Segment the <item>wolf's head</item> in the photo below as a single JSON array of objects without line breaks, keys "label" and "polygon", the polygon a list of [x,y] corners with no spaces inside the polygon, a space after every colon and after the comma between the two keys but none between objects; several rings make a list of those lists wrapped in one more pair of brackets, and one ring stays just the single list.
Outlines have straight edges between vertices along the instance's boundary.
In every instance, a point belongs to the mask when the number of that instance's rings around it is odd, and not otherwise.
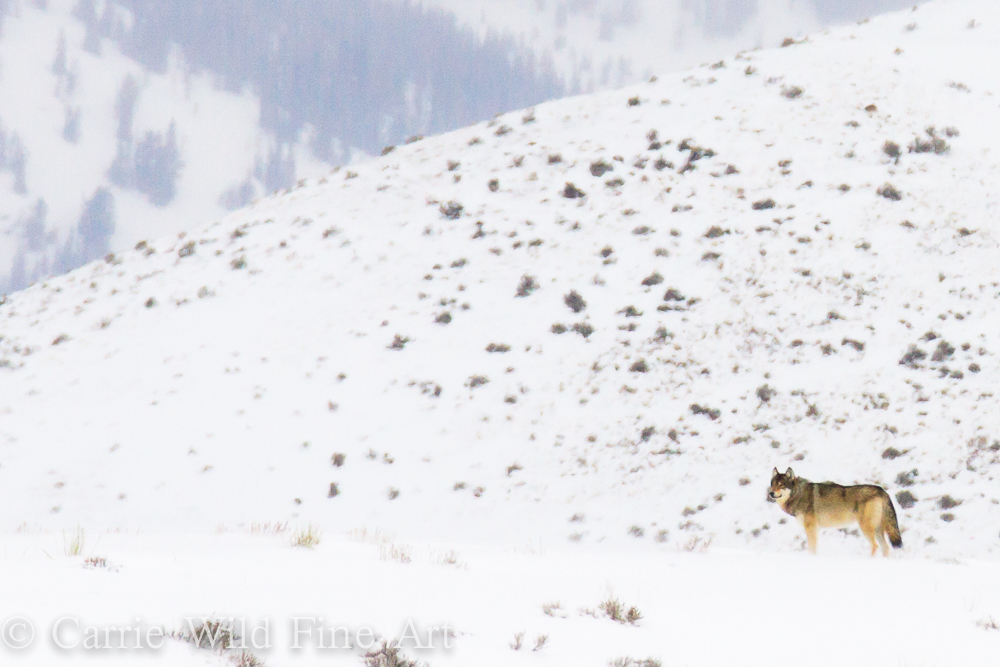
[{"label": "wolf's head", "polygon": [[790,496],[796,477],[792,469],[788,468],[784,474],[780,473],[775,467],[773,471],[767,498],[768,502],[783,502]]}]

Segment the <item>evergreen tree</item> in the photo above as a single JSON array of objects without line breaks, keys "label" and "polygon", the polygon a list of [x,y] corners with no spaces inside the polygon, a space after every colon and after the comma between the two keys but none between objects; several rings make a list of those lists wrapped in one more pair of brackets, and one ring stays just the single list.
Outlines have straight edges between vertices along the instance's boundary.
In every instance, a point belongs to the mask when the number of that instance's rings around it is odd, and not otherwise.
[{"label": "evergreen tree", "polygon": [[162,207],[168,205],[176,194],[176,181],[182,165],[177,146],[175,122],[171,122],[165,140],[160,133],[148,132],[135,149],[135,186],[138,191],[146,195],[153,205]]},{"label": "evergreen tree", "polygon": [[86,203],[77,227],[77,237],[79,245],[76,253],[71,252],[69,257],[65,257],[63,261],[67,262],[66,269],[82,264],[105,255],[110,247],[110,240],[115,230],[114,197],[108,189],[102,187],[97,189],[93,197]]},{"label": "evergreen tree", "polygon": [[52,68],[53,73],[60,77],[66,73],[67,69],[67,48],[65,31],[60,31],[59,40],[57,46],[56,56],[53,63]]},{"label": "evergreen tree", "polygon": [[[471,30],[458,27],[454,15],[413,3],[388,0],[247,0],[239,4],[220,0],[121,0],[134,17],[131,30],[121,36],[123,50],[153,70],[164,71],[172,43],[181,48],[189,68],[214,71],[228,90],[239,91],[250,85],[261,101],[261,124],[283,144],[295,144],[306,124],[315,129],[312,150],[321,158],[334,161],[338,143],[377,153],[387,144],[402,143],[409,134],[438,133],[561,95],[563,88],[549,61],[539,63],[531,52],[511,40],[490,36],[483,43]],[[420,100],[420,115],[413,114],[413,100]]]}]

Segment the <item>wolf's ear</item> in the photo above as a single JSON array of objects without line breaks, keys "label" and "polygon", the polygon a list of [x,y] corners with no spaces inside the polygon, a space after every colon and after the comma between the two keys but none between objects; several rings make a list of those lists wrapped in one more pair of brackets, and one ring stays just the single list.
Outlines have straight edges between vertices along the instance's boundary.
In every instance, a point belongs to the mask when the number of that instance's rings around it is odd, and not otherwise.
[{"label": "wolf's ear", "polygon": [[788,468],[785,473],[785,476],[788,478],[794,479],[795,477],[793,470],[790,468]]},{"label": "wolf's ear", "polygon": [[775,467],[773,470],[772,474],[772,478],[779,476],[780,473],[779,472],[777,468]]}]

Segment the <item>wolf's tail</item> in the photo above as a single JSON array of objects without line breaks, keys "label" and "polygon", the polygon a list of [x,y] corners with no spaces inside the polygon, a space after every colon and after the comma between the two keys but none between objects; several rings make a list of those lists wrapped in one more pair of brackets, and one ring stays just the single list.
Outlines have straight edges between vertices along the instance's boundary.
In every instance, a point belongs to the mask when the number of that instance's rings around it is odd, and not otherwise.
[{"label": "wolf's tail", "polygon": [[893,548],[902,548],[902,540],[897,520],[896,513],[891,499],[886,492],[884,499],[883,518],[883,531],[888,534],[890,543]]}]

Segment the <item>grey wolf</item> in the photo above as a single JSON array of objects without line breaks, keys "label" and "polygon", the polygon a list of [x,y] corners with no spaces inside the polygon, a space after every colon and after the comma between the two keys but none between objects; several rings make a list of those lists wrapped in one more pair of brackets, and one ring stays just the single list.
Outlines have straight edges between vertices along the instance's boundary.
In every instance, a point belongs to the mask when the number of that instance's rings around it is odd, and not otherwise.
[{"label": "grey wolf", "polygon": [[767,500],[778,504],[783,511],[799,520],[806,532],[809,553],[815,554],[817,543],[817,527],[841,527],[856,523],[871,545],[871,555],[875,556],[877,548],[881,547],[883,556],[888,556],[889,549],[885,539],[886,534],[893,548],[902,548],[902,541],[893,504],[887,492],[877,485],[862,485],[844,486],[831,482],[815,483],[796,476],[790,467],[783,475],[774,468]]}]

